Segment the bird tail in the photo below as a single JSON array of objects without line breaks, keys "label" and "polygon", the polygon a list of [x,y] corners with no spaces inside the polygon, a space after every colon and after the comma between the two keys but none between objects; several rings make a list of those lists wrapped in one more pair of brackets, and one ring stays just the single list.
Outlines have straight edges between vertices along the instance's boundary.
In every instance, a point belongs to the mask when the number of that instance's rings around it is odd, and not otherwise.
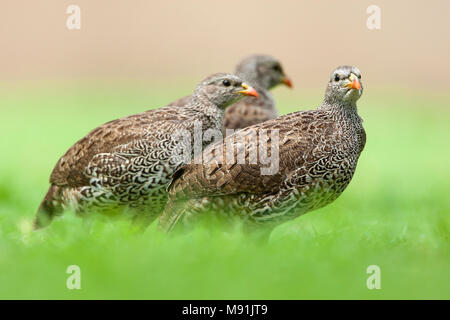
[{"label": "bird tail", "polygon": [[159,229],[164,233],[173,233],[175,228],[177,231],[187,231],[197,224],[204,215],[204,212],[209,202],[207,198],[188,198],[183,196],[179,197],[175,195],[170,195],[163,213],[160,217],[159,224]]},{"label": "bird tail", "polygon": [[161,232],[167,233],[171,233],[174,228],[177,224],[180,219],[183,215],[185,211],[184,205],[185,201],[178,199],[172,199],[171,200],[169,196],[169,200],[164,211],[160,217],[159,224],[159,228]]},{"label": "bird tail", "polygon": [[55,216],[60,214],[64,211],[61,205],[60,194],[60,188],[55,185],[51,185],[46,195],[42,201],[39,207],[33,222],[33,229],[36,230],[43,228],[49,225]]}]

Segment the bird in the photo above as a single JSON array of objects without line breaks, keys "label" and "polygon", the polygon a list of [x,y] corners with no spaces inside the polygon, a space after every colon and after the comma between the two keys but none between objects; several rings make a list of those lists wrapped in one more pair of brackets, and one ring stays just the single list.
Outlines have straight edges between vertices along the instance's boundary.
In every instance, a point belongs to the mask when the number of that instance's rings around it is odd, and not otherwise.
[{"label": "bird", "polygon": [[[130,208],[136,211],[132,216],[132,224],[146,228],[163,209],[167,198],[165,188],[174,170],[189,158],[183,158],[183,150],[189,151],[192,143],[182,137],[176,137],[177,133],[187,136],[195,133],[195,124],[201,125],[201,133],[209,129],[216,129],[220,132],[225,108],[245,96],[258,96],[257,91],[235,75],[224,73],[217,73],[206,78],[197,86],[191,97],[184,105],[176,107],[170,106],[154,109],[108,122],[94,129],[76,143],[59,159],[50,176],[50,186],[38,209],[33,225],[35,230],[48,226],[54,217],[63,213],[68,208],[80,214],[93,210],[108,210]],[[208,141],[200,141],[200,151],[207,145]]]},{"label": "bird", "polygon": [[[285,75],[281,63],[272,56],[263,54],[255,54],[247,57],[240,61],[237,65],[234,73],[258,91],[258,97],[248,96],[228,108],[225,112],[223,124],[223,133],[227,129],[232,129],[234,131],[275,118],[279,116],[273,95],[268,91],[281,83],[291,88],[293,87],[291,79]],[[171,103],[170,105],[184,105],[189,98],[189,95]]]},{"label": "bird", "polygon": [[[362,119],[358,114],[356,103],[363,91],[360,70],[353,66],[340,66],[333,71],[328,81],[323,102],[317,109],[295,112],[255,125],[243,129],[225,138],[223,142],[210,145],[201,153],[202,161],[194,161],[181,167],[173,174],[171,182],[168,186],[169,200],[159,222],[159,229],[167,234],[176,229],[189,230],[203,217],[214,215],[222,217],[226,221],[241,221],[246,232],[267,235],[279,224],[330,204],[345,190],[354,175],[359,157],[365,146],[366,134],[362,124]],[[274,158],[273,170],[263,170],[269,168],[268,162],[263,163],[261,153],[263,149]]]}]

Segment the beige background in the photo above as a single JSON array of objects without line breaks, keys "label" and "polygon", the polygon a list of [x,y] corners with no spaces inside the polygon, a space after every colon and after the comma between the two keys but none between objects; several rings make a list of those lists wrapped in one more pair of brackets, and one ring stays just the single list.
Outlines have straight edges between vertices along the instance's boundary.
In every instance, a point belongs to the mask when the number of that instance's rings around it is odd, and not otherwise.
[{"label": "beige background", "polygon": [[[448,89],[450,82],[450,0],[410,1],[361,0],[317,1],[194,0],[184,1],[102,0],[41,0],[37,1],[1,0],[0,11],[0,82],[39,81],[51,79],[118,78],[133,78],[154,79],[158,77],[185,78],[200,78],[215,71],[231,71],[235,63],[244,56],[253,53],[269,53],[279,57],[298,87],[323,87],[324,81],[335,66],[342,64],[355,64],[362,70],[364,79],[370,79],[372,85]],[[382,12],[382,25],[379,31],[368,30],[366,26],[366,9],[371,4],[380,5]],[[70,3],[81,6],[81,30],[69,31],[66,27],[66,8]]]}]

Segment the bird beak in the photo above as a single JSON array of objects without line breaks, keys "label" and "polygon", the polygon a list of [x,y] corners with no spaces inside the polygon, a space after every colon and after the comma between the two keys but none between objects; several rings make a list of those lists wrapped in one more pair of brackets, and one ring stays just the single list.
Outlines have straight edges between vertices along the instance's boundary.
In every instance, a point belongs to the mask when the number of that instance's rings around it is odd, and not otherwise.
[{"label": "bird beak", "polygon": [[343,86],[353,89],[360,90],[361,86],[361,85],[358,78],[355,74],[351,73],[350,77],[348,79],[350,82]]},{"label": "bird beak", "polygon": [[293,85],[291,79],[286,76],[284,76],[281,81],[284,84],[290,88],[293,88]]},{"label": "bird beak", "polygon": [[240,91],[237,92],[244,95],[258,97],[258,93],[257,92],[254,88],[247,85],[246,83],[242,83],[242,85],[241,85],[244,90]]}]

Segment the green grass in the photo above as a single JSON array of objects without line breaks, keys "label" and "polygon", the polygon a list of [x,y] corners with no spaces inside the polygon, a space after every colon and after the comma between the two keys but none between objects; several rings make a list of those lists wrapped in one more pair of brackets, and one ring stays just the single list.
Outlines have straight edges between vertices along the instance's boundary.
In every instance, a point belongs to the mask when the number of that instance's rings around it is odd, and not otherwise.
[{"label": "green grass", "polygon": [[[149,106],[158,106],[188,92],[186,85],[164,90],[156,85],[133,84],[93,84],[88,87],[79,85],[70,87],[50,85],[38,88],[4,87],[1,92],[0,189],[0,298],[51,299],[93,298],[178,299],[308,299],[321,298],[344,299],[450,298],[450,276],[448,270],[450,262],[450,152],[448,147],[450,135],[450,97],[444,94],[422,93],[404,90],[367,89],[359,104],[368,138],[353,181],[341,197],[331,205],[278,227],[267,245],[257,245],[244,238],[239,232],[224,234],[217,230],[197,229],[190,234],[167,239],[157,234],[154,225],[142,236],[129,235],[126,221],[107,221],[95,218],[87,228],[80,219],[69,213],[41,232],[31,232],[31,219],[48,186],[48,178],[53,165],[66,149],[89,130],[111,119],[145,110]],[[282,114],[320,104],[322,90],[289,92],[282,88],[275,91]],[[74,264],[80,266],[82,274],[82,290],[66,289],[66,267]],[[366,286],[368,265],[378,265],[381,269],[381,290],[368,290]]]}]

